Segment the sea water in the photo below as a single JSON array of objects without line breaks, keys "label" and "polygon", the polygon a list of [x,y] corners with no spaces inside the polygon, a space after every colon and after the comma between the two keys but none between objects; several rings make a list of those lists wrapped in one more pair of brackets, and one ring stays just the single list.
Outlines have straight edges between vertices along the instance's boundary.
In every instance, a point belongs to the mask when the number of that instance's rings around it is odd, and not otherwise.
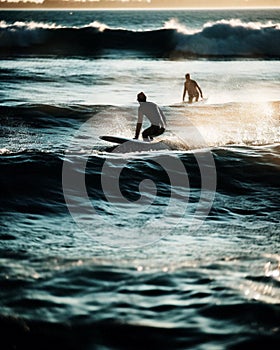
[{"label": "sea water", "polygon": [[[279,170],[280,130],[279,118],[280,56],[280,37],[279,10],[70,11],[1,11],[0,26],[1,195],[0,270],[0,334],[10,347],[36,349],[248,349],[260,344],[276,347],[280,340]],[[161,107],[168,120],[166,132],[158,138],[169,146],[166,150],[128,152],[119,146],[100,140],[100,134],[133,138],[137,119],[137,94],[141,91]],[[190,105],[182,102],[184,77],[187,72],[201,86],[205,100]]]}]

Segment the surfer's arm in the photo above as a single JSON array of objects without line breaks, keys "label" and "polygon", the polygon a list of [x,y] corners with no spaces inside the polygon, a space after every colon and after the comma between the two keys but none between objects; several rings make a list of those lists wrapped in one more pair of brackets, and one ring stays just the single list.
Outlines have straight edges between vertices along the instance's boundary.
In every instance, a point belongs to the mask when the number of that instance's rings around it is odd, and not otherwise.
[{"label": "surfer's arm", "polygon": [[135,135],[134,139],[138,139],[142,125],[142,123],[137,123],[136,128]]},{"label": "surfer's arm", "polygon": [[196,83],[197,89],[199,90],[201,97],[202,98],[203,98],[203,94],[201,89],[199,85]]},{"label": "surfer's arm", "polygon": [[135,136],[135,137],[133,138],[138,139],[141,129],[143,120],[143,113],[141,109],[141,107],[139,107],[138,112],[138,119],[136,127]]},{"label": "surfer's arm", "polygon": [[184,102],[187,89],[186,86],[186,84],[184,84],[183,96],[182,101]]}]

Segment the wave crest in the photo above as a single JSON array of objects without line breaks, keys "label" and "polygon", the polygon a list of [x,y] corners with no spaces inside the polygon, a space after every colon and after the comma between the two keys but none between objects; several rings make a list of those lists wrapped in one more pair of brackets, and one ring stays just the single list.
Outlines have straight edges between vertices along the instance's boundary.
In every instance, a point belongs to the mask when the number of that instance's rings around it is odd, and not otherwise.
[{"label": "wave crest", "polygon": [[16,55],[20,54],[37,55],[55,54],[63,56],[74,55],[86,56],[90,55],[105,56],[110,50],[119,51],[141,52],[141,54],[162,57],[186,57],[190,56],[205,57],[242,57],[251,58],[255,57],[270,58],[280,58],[280,24],[269,22],[264,24],[257,22],[249,22],[245,23],[239,20],[223,20],[205,23],[202,28],[188,28],[184,25],[179,23],[176,18],[172,18],[161,28],[154,30],[141,30],[135,31],[122,28],[112,28],[103,23],[95,21],[86,26],[76,27],[68,27],[51,24],[31,22],[17,22],[8,25],[5,21],[0,22],[0,44],[2,55]]}]

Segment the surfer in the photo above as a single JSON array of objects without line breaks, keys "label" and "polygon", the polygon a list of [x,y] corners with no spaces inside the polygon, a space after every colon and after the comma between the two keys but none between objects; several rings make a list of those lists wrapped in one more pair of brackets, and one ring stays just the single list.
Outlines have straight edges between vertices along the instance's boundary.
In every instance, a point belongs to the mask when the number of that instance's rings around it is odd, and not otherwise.
[{"label": "surfer", "polygon": [[195,80],[190,79],[190,75],[188,72],[185,76],[186,79],[184,84],[183,99],[183,103],[185,99],[186,92],[188,92],[188,103],[192,103],[194,98],[195,98],[196,103],[197,102],[199,98],[199,93],[201,97],[203,100],[203,96],[202,91],[200,87]]},{"label": "surfer", "polygon": [[146,101],[147,99],[146,95],[141,91],[137,96],[137,100],[140,105],[138,109],[138,117],[134,139],[138,139],[142,127],[143,119],[144,114],[148,118],[151,124],[149,127],[142,132],[142,136],[144,141],[152,141],[154,137],[158,136],[164,133],[166,126],[166,118],[162,111],[155,103]]}]

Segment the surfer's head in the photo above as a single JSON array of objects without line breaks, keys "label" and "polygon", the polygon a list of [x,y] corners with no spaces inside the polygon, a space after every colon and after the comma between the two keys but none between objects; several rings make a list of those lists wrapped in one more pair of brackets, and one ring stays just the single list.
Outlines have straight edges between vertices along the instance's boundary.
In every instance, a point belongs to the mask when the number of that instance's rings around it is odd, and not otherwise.
[{"label": "surfer's head", "polygon": [[190,79],[190,74],[188,72],[185,76],[186,79]]},{"label": "surfer's head", "polygon": [[137,101],[140,102],[146,102],[146,95],[142,92],[140,92],[137,96]]}]

